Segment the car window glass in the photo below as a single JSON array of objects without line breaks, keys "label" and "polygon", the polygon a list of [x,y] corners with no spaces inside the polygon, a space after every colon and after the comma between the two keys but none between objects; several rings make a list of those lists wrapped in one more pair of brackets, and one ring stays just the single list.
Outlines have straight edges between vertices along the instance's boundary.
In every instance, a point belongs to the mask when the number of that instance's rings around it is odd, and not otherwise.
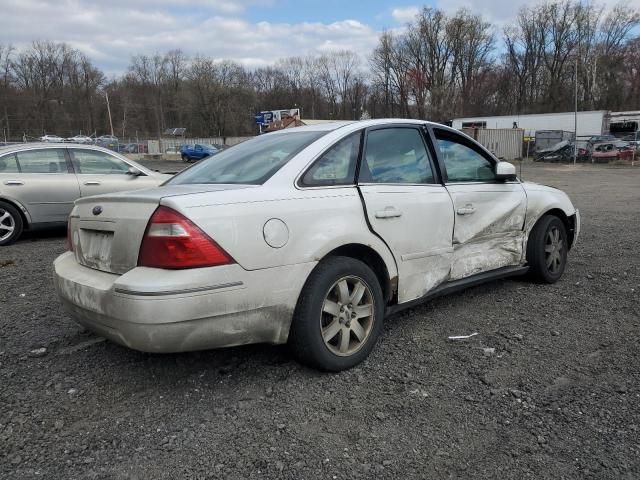
[{"label": "car window glass", "polygon": [[0,157],[0,174],[5,173],[18,173],[19,170],[16,158],[14,154],[8,154]]},{"label": "car window glass", "polygon": [[243,142],[206,159],[176,175],[165,184],[263,184],[298,153],[326,133],[325,131],[297,131],[293,129],[289,132],[268,133]]},{"label": "car window glass", "polygon": [[91,150],[83,150],[75,149],[73,152],[73,162],[77,172],[81,174],[127,174],[129,165],[117,158],[104,152]]},{"label": "car window glass", "polygon": [[40,149],[38,150],[32,150],[17,152],[16,155],[19,169],[23,173],[68,173],[68,171],[63,149]]},{"label": "car window glass", "polygon": [[341,140],[334,145],[321,156],[303,176],[302,183],[307,186],[348,185],[353,184],[355,180],[355,171],[360,145],[361,133],[357,132]]},{"label": "car window glass", "polygon": [[449,182],[466,182],[491,181],[495,180],[495,174],[492,163],[484,156],[475,150],[461,142],[453,136],[436,131],[436,137],[441,156],[445,165]]},{"label": "car window glass", "polygon": [[359,179],[363,183],[395,183],[424,184],[434,183],[434,178],[429,159],[420,131],[414,128],[388,128],[369,132],[367,139],[365,159],[362,165]]}]

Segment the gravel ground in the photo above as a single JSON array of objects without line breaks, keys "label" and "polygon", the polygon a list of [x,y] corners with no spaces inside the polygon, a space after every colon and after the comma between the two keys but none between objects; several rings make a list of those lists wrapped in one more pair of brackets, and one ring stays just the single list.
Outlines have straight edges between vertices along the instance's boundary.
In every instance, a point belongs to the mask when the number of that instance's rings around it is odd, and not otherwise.
[{"label": "gravel ground", "polygon": [[[125,349],[80,330],[62,311],[51,284],[51,263],[64,249],[64,230],[34,234],[0,251],[0,478],[231,478],[520,478],[640,478],[639,269],[640,168],[526,166],[524,177],[567,190],[584,216],[579,248],[572,252],[565,277],[556,285],[534,285],[522,280],[503,280],[437,300],[390,318],[375,352],[361,367],[339,374],[321,374],[292,362],[285,347],[256,346],[174,355],[150,355]],[[448,335],[480,333],[469,341],[448,342]],[[176,167],[161,162],[153,165],[170,172]]]}]

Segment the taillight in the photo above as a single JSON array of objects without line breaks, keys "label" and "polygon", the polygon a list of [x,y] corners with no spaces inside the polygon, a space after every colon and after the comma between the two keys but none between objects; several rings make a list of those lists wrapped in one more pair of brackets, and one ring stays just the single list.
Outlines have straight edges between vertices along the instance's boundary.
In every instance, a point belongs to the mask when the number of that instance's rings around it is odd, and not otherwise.
[{"label": "taillight", "polygon": [[149,221],[141,246],[138,259],[138,266],[152,267],[170,269],[180,269],[208,267],[234,263],[232,257],[228,254],[212,239],[192,222],[184,216],[172,209],[161,205],[156,210]]}]

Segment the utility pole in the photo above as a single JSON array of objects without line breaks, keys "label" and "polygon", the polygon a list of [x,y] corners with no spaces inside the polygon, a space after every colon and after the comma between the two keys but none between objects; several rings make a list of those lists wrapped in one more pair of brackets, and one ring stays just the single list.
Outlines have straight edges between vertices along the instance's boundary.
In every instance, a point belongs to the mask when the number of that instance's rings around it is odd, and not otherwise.
[{"label": "utility pole", "polygon": [[108,94],[109,93],[105,91],[105,95],[108,113],[109,121],[110,125],[111,135],[113,138],[114,134],[112,119],[109,101]]},{"label": "utility pole", "polygon": [[574,156],[573,160],[574,166],[577,162],[577,156],[578,148],[577,143],[578,139],[577,135],[578,101],[578,58],[576,55],[575,64],[575,103],[574,108],[575,106],[574,113]]},{"label": "utility pole", "polygon": [[5,144],[7,140],[7,137],[11,138],[9,119],[6,104],[4,107],[5,127]]}]

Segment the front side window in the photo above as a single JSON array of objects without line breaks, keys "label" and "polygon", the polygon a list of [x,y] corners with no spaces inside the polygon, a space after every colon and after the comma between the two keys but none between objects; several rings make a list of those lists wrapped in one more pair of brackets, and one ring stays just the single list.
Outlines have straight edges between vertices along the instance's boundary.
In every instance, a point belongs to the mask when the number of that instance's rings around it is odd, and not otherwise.
[{"label": "front side window", "polygon": [[15,154],[8,154],[0,157],[0,174],[5,173],[18,173],[19,170]]},{"label": "front side window", "polygon": [[293,132],[269,133],[241,143],[204,160],[178,174],[165,184],[250,184],[257,185],[262,184],[270,178],[298,153],[327,132],[321,131],[309,131]]},{"label": "front side window", "polygon": [[355,172],[360,146],[361,132],[356,132],[339,141],[326,151],[311,167],[305,174],[302,179],[302,184],[306,186],[352,185],[355,181]]},{"label": "front side window", "polygon": [[429,184],[434,183],[434,178],[426,148],[420,130],[413,128],[396,128],[374,130],[368,133],[366,142],[365,157],[360,170],[359,182],[366,183],[415,184]]},{"label": "front side window", "polygon": [[478,151],[465,144],[465,140],[447,132],[436,130],[435,134],[440,153],[445,165],[449,182],[481,182],[494,181],[496,177],[494,172],[493,163]]},{"label": "front side window", "polygon": [[63,149],[45,149],[21,151],[16,153],[17,162],[19,170],[23,173],[52,173],[57,174],[64,173],[68,173],[68,170]]},{"label": "front side window", "polygon": [[74,149],[72,152],[73,164],[78,174],[126,174],[129,169],[129,165],[117,158],[107,153],[94,150],[86,150]]}]

